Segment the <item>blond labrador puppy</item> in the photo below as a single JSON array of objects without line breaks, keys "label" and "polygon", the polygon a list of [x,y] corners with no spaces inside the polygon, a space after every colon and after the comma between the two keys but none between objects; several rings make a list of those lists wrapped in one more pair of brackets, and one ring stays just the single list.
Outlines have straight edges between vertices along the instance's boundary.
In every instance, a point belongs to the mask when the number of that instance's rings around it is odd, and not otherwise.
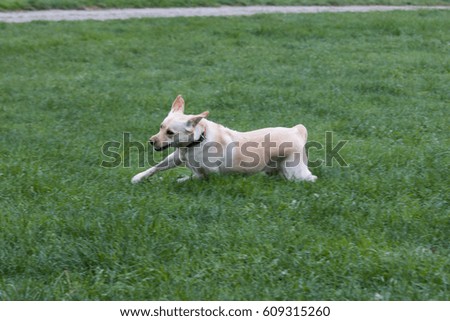
[{"label": "blond labrador puppy", "polygon": [[[206,119],[209,113],[206,111],[197,115],[184,115],[185,102],[179,95],[175,100],[167,117],[163,120],[158,133],[150,138],[149,142],[157,152],[173,146],[176,150],[158,164],[132,177],[132,183],[138,183],[160,171],[183,165],[189,168],[195,178],[204,178],[211,173],[251,173],[264,172],[268,174],[279,174],[289,180],[300,181],[314,181],[318,178],[312,174],[307,166],[307,157],[305,147],[307,140],[307,129],[300,124],[290,128],[280,127],[266,128],[245,132],[240,132],[232,130]],[[179,179],[182,182],[190,177]]]}]

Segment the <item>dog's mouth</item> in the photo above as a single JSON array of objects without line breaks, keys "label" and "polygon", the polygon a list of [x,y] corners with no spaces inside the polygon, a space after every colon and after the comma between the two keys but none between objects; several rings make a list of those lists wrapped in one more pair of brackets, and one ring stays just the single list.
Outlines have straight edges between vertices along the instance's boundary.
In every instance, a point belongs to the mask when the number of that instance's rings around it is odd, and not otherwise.
[{"label": "dog's mouth", "polygon": [[157,151],[162,151],[170,147],[171,145],[170,143],[164,146],[160,147],[158,147],[154,146],[154,150]]}]

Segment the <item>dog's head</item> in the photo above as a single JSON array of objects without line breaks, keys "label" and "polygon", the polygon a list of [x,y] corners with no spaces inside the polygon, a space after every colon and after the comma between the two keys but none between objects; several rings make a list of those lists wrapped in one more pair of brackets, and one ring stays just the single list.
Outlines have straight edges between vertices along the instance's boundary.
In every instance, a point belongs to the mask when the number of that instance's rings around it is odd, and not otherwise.
[{"label": "dog's head", "polygon": [[198,128],[198,125],[202,119],[207,117],[209,112],[206,111],[198,115],[184,115],[184,101],[180,94],[175,100],[167,117],[163,121],[160,126],[160,131],[149,139],[149,143],[153,145],[155,150],[160,151],[170,147],[185,147],[200,137],[204,130],[203,128]]}]

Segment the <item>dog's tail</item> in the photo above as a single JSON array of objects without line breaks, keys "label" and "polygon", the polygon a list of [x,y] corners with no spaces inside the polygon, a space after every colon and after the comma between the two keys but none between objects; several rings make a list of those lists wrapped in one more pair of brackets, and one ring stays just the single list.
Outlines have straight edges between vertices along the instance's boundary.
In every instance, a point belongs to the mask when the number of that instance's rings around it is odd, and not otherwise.
[{"label": "dog's tail", "polygon": [[308,134],[307,130],[305,126],[301,124],[297,125],[293,127],[296,128],[300,134],[303,140],[303,143],[306,145],[303,145],[302,152],[302,159],[303,163],[307,165],[308,163],[308,157],[307,153],[306,146],[308,135]]},{"label": "dog's tail", "polygon": [[293,127],[296,128],[300,134],[303,139],[304,139],[304,140],[306,144],[308,135],[307,130],[305,126],[301,124],[297,125]]}]

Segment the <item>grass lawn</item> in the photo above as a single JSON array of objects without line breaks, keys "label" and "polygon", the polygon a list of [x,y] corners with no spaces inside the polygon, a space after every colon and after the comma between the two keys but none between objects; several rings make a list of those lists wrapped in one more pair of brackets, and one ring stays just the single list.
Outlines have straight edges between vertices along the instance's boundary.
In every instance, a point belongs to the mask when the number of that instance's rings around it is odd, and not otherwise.
[{"label": "grass lawn", "polygon": [[[1,133],[0,158],[0,300],[449,300],[450,261],[449,154],[450,13],[432,11],[358,14],[264,15],[250,17],[153,19],[99,22],[38,22],[23,24],[0,24],[0,129]],[[101,168],[103,143],[122,140],[125,132],[135,141],[145,142],[156,131],[176,95],[181,93],[187,101],[187,113],[210,111],[210,119],[241,131],[267,126],[292,126],[302,122],[309,130],[309,140],[325,145],[325,132],[333,132],[333,147],[341,140],[348,140],[340,153],[349,166],[323,165],[311,169],[319,178],[316,183],[296,183],[262,175],[213,177],[209,180],[175,183],[177,177],[188,170],[182,168],[158,174],[145,183],[132,185],[129,179],[140,170],[137,149],[131,149],[130,167]],[[325,149],[310,149],[310,159],[325,159]],[[118,149],[123,158],[129,154]]]},{"label": "grass lawn", "polygon": [[73,9],[97,7],[100,8],[118,8],[131,7],[135,8],[146,7],[179,7],[202,6],[215,6],[226,5],[230,6],[241,5],[348,5],[352,4],[365,5],[373,5],[377,4],[388,5],[441,5],[450,4],[450,0],[187,0],[93,0],[2,0],[0,3],[0,10],[29,10],[57,8],[64,9]]}]

